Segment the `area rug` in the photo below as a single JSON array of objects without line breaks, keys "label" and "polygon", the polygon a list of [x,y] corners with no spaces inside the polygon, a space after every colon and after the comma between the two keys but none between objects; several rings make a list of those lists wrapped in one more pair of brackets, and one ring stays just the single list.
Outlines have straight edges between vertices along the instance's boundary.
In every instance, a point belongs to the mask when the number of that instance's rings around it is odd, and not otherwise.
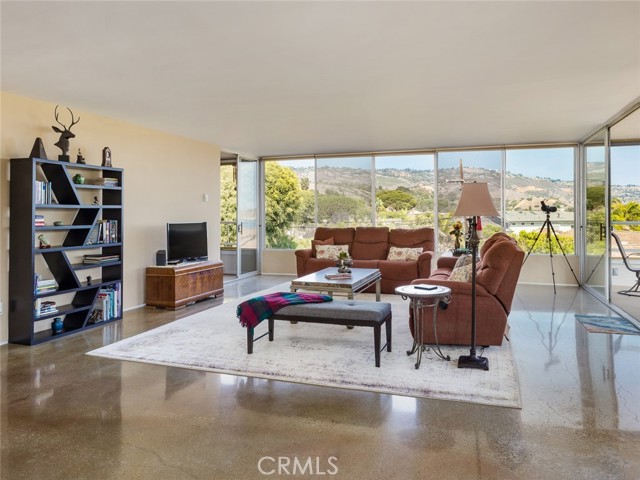
[{"label": "area rug", "polygon": [[592,315],[575,315],[575,318],[591,333],[623,334],[632,335],[640,335],[640,330],[628,320],[620,317],[616,317]]},{"label": "area rug", "polygon": [[[408,302],[395,295],[383,295],[382,300],[392,304],[393,322],[392,340],[393,352],[381,352],[381,368],[376,368],[374,362],[373,329],[362,327],[351,329],[341,326],[275,321],[275,340],[271,343],[266,336],[254,343],[254,354],[248,355],[246,347],[246,331],[235,316],[237,304],[248,298],[276,291],[288,291],[284,284],[240,299],[230,299],[221,305],[93,351],[87,354],[107,358],[307,384],[426,398],[458,401],[521,409],[518,377],[509,343],[506,339],[503,346],[486,348],[484,355],[489,359],[490,371],[457,368],[458,355],[468,354],[468,348],[443,347],[443,352],[451,356],[451,362],[437,358],[431,350],[425,352],[419,370],[414,369],[415,357],[405,353],[413,344],[408,325]],[[267,321],[256,327],[256,337],[267,330]],[[374,300],[374,295],[358,295],[357,300]]]}]

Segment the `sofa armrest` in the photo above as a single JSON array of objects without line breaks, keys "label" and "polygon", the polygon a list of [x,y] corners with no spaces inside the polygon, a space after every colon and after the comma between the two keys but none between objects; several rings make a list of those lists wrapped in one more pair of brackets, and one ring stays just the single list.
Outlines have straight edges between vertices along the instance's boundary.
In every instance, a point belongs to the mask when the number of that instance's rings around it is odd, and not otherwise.
[{"label": "sofa armrest", "polygon": [[453,269],[459,257],[451,256],[440,256],[437,261],[437,268],[444,268]]},{"label": "sofa armrest", "polygon": [[417,262],[418,270],[418,278],[428,278],[431,274],[431,267],[433,255],[433,252],[429,251],[423,251],[418,258]]},{"label": "sofa armrest", "polygon": [[295,251],[296,260],[296,264],[297,274],[299,277],[305,275],[305,267],[307,262],[312,256],[312,249],[300,249]]}]

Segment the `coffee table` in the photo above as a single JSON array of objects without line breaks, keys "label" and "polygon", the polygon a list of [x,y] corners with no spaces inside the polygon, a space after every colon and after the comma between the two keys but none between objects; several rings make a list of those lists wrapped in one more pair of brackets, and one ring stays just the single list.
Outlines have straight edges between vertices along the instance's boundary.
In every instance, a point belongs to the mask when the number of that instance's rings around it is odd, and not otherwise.
[{"label": "coffee table", "polygon": [[381,272],[377,269],[351,268],[351,278],[343,279],[327,279],[324,275],[331,274],[337,274],[337,267],[330,267],[296,279],[291,282],[290,291],[295,292],[298,290],[303,290],[321,293],[325,292],[332,297],[334,293],[345,294],[351,301],[356,293],[361,292],[375,283],[376,295],[376,301],[379,302],[381,293]]}]

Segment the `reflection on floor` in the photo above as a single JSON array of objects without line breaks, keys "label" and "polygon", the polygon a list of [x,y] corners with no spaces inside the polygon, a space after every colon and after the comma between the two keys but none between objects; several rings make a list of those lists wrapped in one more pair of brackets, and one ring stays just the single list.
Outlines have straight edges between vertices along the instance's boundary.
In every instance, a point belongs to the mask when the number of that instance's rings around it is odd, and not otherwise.
[{"label": "reflection on floor", "polygon": [[[524,408],[519,410],[318,387],[89,357],[83,353],[99,346],[144,331],[287,280],[280,276],[258,276],[225,285],[225,298],[202,302],[177,312],[143,308],[127,312],[122,322],[34,347],[7,345],[0,347],[1,372],[0,435],[2,442],[0,473],[1,479],[179,479],[244,479],[287,476],[287,472],[322,473],[335,472],[334,478],[561,479],[640,478],[640,337],[588,333],[574,318],[574,313],[607,315],[612,312],[581,289],[561,286],[554,297],[551,286],[518,286],[510,321],[512,347],[520,378]],[[405,355],[400,344],[394,354]]]}]

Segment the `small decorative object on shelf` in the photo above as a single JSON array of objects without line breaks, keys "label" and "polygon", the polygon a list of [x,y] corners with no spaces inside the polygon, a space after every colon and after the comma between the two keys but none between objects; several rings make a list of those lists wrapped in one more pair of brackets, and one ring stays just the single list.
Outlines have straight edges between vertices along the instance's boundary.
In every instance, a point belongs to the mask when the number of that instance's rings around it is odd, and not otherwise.
[{"label": "small decorative object on shelf", "polygon": [[109,147],[104,147],[102,151],[102,166],[105,167],[112,167],[112,164],[111,151]]},{"label": "small decorative object on shelf", "polygon": [[97,196],[94,196],[94,198],[92,204],[93,205],[99,205],[99,200]]},{"label": "small decorative object on shelf", "polygon": [[92,277],[90,275],[86,277],[87,281],[87,286],[90,286],[92,281]]},{"label": "small decorative object on shelf", "polygon": [[62,331],[64,327],[63,321],[61,317],[55,317],[51,323],[51,328],[54,335],[62,332]]},{"label": "small decorative object on shelf", "polygon": [[80,148],[78,150],[77,158],[76,162],[79,164],[86,164],[85,158],[82,155]]},{"label": "small decorative object on shelf", "polygon": [[53,223],[54,226],[64,226],[64,222],[59,220],[55,221]]},{"label": "small decorative object on shelf", "polygon": [[84,184],[85,182],[85,177],[79,173],[75,175],[74,174],[73,181],[76,184]]},{"label": "small decorative object on shelf", "polygon": [[35,141],[30,154],[30,157],[33,158],[47,159],[46,153],[42,139],[39,136]]},{"label": "small decorative object on shelf", "polygon": [[71,125],[67,128],[64,124],[59,121],[59,115],[57,111],[58,105],[56,105],[55,110],[55,119],[57,123],[63,127],[63,130],[55,126],[51,126],[56,133],[60,133],[60,137],[58,141],[54,145],[60,148],[62,152],[62,154],[58,156],[58,160],[62,161],[69,162],[70,160],[68,153],[69,149],[69,138],[75,138],[75,134],[70,131],[71,128],[80,121],[80,116],[77,121],[74,118],[72,111],[67,107],[71,115]]},{"label": "small decorative object on shelf", "polygon": [[449,234],[454,236],[455,237],[454,242],[454,252],[462,247],[461,246],[461,239],[464,233],[463,231],[463,227],[462,222],[458,221],[457,221],[453,224],[452,229],[449,233]]},{"label": "small decorative object on shelf", "polygon": [[341,251],[338,256],[338,273],[351,273],[351,269],[349,267],[352,265],[352,261],[349,256],[347,252]]},{"label": "small decorative object on shelf", "polygon": [[51,246],[45,234],[41,234],[38,236],[39,244],[39,248],[43,249],[50,248]]}]

